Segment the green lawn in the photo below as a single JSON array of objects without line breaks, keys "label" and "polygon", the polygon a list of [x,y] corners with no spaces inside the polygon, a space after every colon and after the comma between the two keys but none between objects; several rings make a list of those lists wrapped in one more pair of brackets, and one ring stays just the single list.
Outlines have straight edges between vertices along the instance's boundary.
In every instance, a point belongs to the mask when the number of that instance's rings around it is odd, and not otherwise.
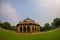
[{"label": "green lawn", "polygon": [[44,33],[36,34],[18,34],[14,32],[11,32],[6,30],[0,29],[0,40],[60,40],[60,29],[54,30],[51,32],[48,31]]}]

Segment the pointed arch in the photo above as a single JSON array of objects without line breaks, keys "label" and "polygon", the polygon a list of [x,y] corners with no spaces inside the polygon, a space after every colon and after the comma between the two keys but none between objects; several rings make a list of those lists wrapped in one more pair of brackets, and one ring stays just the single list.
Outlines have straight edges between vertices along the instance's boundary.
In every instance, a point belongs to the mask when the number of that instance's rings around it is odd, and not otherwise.
[{"label": "pointed arch", "polygon": [[20,26],[20,32],[22,32],[22,26]]},{"label": "pointed arch", "polygon": [[27,32],[30,32],[30,26],[27,26]]},{"label": "pointed arch", "polygon": [[24,28],[24,32],[26,32],[26,26],[24,26],[23,30]]}]

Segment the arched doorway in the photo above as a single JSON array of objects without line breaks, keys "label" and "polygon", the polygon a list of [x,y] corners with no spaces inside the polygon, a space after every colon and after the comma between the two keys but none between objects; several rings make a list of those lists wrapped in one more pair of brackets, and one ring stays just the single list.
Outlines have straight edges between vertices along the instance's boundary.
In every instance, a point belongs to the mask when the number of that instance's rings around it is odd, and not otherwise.
[{"label": "arched doorway", "polygon": [[27,26],[27,32],[30,32],[30,26]]},{"label": "arched doorway", "polygon": [[35,33],[36,31],[36,26],[35,28]]},{"label": "arched doorway", "polygon": [[34,27],[32,27],[32,32],[34,32]]},{"label": "arched doorway", "polygon": [[38,33],[39,31],[39,29],[37,28]]},{"label": "arched doorway", "polygon": [[24,32],[26,32],[26,26],[24,26]]},{"label": "arched doorway", "polygon": [[22,27],[20,27],[20,32],[22,32]]}]

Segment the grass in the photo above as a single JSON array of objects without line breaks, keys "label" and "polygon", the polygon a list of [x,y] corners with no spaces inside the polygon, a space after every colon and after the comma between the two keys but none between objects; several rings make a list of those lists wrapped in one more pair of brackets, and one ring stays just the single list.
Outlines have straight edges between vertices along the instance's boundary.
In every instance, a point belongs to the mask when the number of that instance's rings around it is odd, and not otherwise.
[{"label": "grass", "polygon": [[[41,33],[40,34],[18,34],[19,33],[11,32],[7,30],[4,30],[4,29],[0,29],[0,40],[60,40],[60,29],[52,30],[49,32],[48,30],[47,32]],[[51,31],[52,31],[52,32]]]}]

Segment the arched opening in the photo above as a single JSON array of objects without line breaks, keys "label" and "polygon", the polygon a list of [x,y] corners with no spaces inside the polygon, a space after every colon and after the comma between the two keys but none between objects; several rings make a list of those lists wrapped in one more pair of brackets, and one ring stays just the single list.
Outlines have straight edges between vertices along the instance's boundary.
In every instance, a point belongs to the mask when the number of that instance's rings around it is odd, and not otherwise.
[{"label": "arched opening", "polygon": [[26,26],[24,26],[24,32],[26,32]]},{"label": "arched opening", "polygon": [[38,33],[39,32],[39,28],[37,28]]},{"label": "arched opening", "polygon": [[27,26],[27,32],[30,32],[30,26]]},{"label": "arched opening", "polygon": [[32,28],[32,32],[34,32],[34,25]]},{"label": "arched opening", "polygon": [[36,31],[36,26],[35,28],[35,33]]},{"label": "arched opening", "polygon": [[22,32],[22,27],[20,27],[20,32]]}]

